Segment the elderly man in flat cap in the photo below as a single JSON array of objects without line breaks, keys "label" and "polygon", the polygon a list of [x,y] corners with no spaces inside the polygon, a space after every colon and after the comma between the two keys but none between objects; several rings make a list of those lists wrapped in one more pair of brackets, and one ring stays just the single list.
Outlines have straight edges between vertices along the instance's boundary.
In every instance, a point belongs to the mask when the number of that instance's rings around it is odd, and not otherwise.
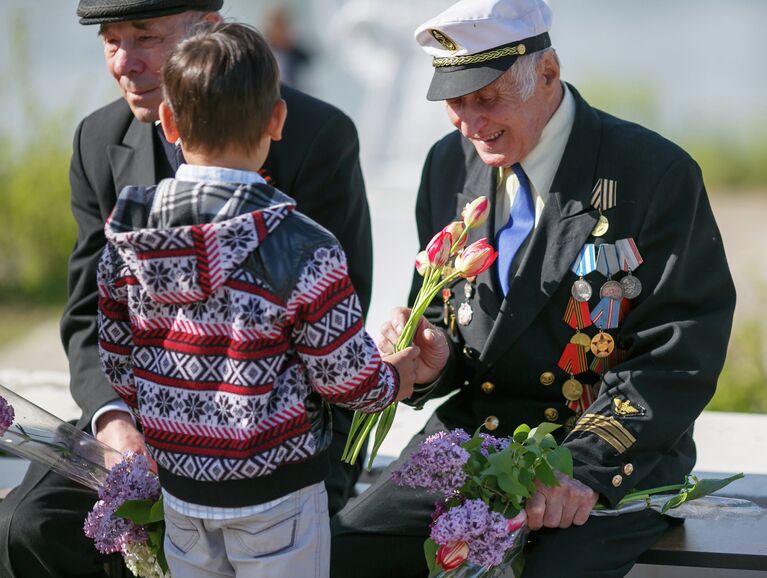
[{"label": "elderly man in flat cap", "polygon": [[[161,93],[159,71],[170,48],[194,25],[202,21],[218,21],[222,0],[80,0],[77,11],[81,24],[98,25],[107,67],[124,96],[82,120],[76,131],[70,175],[73,213],[78,226],[77,242],[70,260],[69,300],[60,328],[70,363],[72,394],[83,411],[79,426],[92,428],[99,439],[120,450],[145,451],[144,440],[101,372],[97,351],[97,303],[96,266],[105,242],[102,225],[114,206],[116,194],[126,185],[150,185],[173,175],[181,159],[172,143],[167,143],[157,122]],[[369,305],[372,280],[372,245],[369,213],[359,161],[357,131],[349,118],[334,107],[284,86],[282,94],[290,110],[281,141],[274,143],[264,167],[265,177],[287,194],[294,195],[300,210],[333,232],[347,252],[351,278],[366,312]],[[21,486],[0,505],[0,577],[33,578],[73,576],[104,576],[103,561],[83,534],[83,519],[96,500],[95,494],[34,464]],[[338,511],[348,498],[360,471],[341,464],[340,457],[350,421],[346,414],[333,409],[334,442],[331,448],[331,474],[327,482],[331,513]]]},{"label": "elderly man in flat cap", "polygon": [[[595,503],[613,506],[629,491],[681,482],[694,465],[693,422],[713,395],[729,337],[736,295],[698,166],[682,149],[651,131],[592,108],[574,88],[560,80],[560,64],[549,38],[551,11],[542,0],[463,0],[416,29],[416,40],[433,59],[434,74],[426,98],[444,102],[450,122],[458,129],[433,145],[426,160],[415,210],[421,246],[450,221],[460,220],[464,205],[483,194],[493,201],[490,219],[468,242],[487,236],[499,252],[495,266],[475,279],[457,281],[431,311],[431,321],[443,327],[443,339],[416,339],[424,359],[439,360],[427,376],[435,397],[453,392],[402,454],[407,454],[427,434],[458,427],[472,433],[482,423],[492,435],[509,436],[519,424],[557,423],[562,426],[555,434],[573,456],[574,480],[560,476],[558,487],[542,487],[525,503],[531,535],[523,577],[622,577],[669,525],[665,518],[651,510],[612,518],[588,516]],[[422,577],[427,575],[422,548],[437,495],[392,485],[387,470],[371,488],[344,508],[333,524],[332,576],[336,577]],[[401,311],[384,330],[384,347],[391,348],[406,313]],[[421,284],[416,276],[412,296]]]}]

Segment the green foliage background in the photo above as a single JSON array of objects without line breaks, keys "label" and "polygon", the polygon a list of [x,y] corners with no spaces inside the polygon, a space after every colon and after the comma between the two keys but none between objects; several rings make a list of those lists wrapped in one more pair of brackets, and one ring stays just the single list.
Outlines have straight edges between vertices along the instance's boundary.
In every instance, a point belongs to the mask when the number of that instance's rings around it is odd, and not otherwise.
[{"label": "green foliage background", "polygon": [[[17,338],[39,321],[60,315],[66,296],[66,273],[68,256],[74,243],[76,232],[69,206],[68,164],[71,151],[71,131],[74,103],[65,103],[53,112],[46,112],[30,82],[25,20],[18,14],[2,27],[11,37],[14,58],[7,78],[0,78],[0,88],[18,92],[25,107],[21,112],[28,134],[21,146],[7,134],[0,133],[0,326],[0,345]],[[757,128],[767,126],[767,118],[754,118],[752,135],[734,134],[694,119],[680,125],[687,128],[674,133],[664,129],[658,114],[658,98],[648,83],[620,84],[596,78],[590,83],[579,85],[585,97],[596,106],[663,132],[691,153],[701,166],[711,194],[767,191],[767,134]],[[708,408],[716,410],[767,413],[767,321],[755,317],[735,327],[727,360],[717,393]]]}]

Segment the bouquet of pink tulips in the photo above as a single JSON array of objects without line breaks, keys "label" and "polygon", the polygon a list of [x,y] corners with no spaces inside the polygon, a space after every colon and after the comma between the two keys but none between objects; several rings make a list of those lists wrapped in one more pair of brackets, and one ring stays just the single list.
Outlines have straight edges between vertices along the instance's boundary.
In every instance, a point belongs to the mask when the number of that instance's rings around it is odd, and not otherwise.
[{"label": "bouquet of pink tulips", "polygon": [[[418,272],[423,278],[423,283],[414,303],[408,320],[395,347],[395,351],[401,351],[412,343],[418,324],[426,309],[447,285],[459,278],[473,278],[488,269],[496,259],[497,253],[485,238],[479,240],[467,246],[467,233],[485,223],[488,216],[490,206],[487,198],[483,196],[466,205],[462,213],[462,221],[452,222],[434,236],[425,249],[416,256],[415,265]],[[369,414],[355,412],[342,460],[351,465],[355,462],[369,434],[377,424],[373,445],[368,465],[369,470],[379,449],[391,427],[397,410],[397,403],[393,403],[382,411]]]}]

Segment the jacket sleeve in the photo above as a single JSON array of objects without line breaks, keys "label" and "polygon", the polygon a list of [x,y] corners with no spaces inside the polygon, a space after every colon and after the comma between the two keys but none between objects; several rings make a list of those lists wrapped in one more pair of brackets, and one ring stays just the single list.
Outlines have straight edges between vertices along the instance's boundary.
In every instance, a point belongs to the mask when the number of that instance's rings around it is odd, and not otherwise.
[{"label": "jacket sleeve", "polygon": [[97,409],[116,399],[115,393],[104,376],[99,361],[97,331],[97,314],[98,294],[96,274],[100,256],[106,242],[103,230],[104,218],[98,202],[98,197],[84,170],[82,159],[83,123],[76,130],[70,167],[71,208],[77,227],[77,240],[69,261],[68,278],[68,300],[60,325],[61,338],[70,365],[70,388],[73,398],[83,412],[81,424],[90,423],[91,418]]},{"label": "jacket sleeve", "polygon": [[613,505],[628,492],[642,485],[642,480],[686,432],[714,394],[717,379],[724,362],[735,303],[735,291],[726,260],[722,240],[710,208],[700,170],[693,160],[686,156],[673,164],[660,179],[653,193],[636,244],[644,260],[635,273],[643,285],[643,291],[623,322],[617,342],[626,349],[626,358],[604,374],[597,398],[580,419],[564,442],[574,455],[574,476],[600,493]]},{"label": "jacket sleeve", "polygon": [[369,310],[372,288],[372,270],[373,258],[371,222],[365,187],[359,160],[359,145],[357,131],[350,117],[335,109],[314,135],[291,189],[301,192],[299,210],[330,230],[338,240],[347,257],[350,277],[365,316]]},{"label": "jacket sleeve", "polygon": [[288,302],[288,309],[295,321],[292,338],[310,384],[321,395],[330,402],[354,410],[373,413],[381,410],[394,401],[399,388],[399,378],[395,368],[381,359],[377,346],[365,330],[359,301],[349,278],[343,251],[337,245],[317,248],[305,262],[296,286]]},{"label": "jacket sleeve", "polygon": [[97,280],[99,294],[98,309],[98,349],[101,368],[115,392],[123,399],[138,420],[138,411],[136,390],[133,372],[132,355],[133,345],[127,291],[130,274],[112,245],[108,245],[104,251],[98,267]]}]

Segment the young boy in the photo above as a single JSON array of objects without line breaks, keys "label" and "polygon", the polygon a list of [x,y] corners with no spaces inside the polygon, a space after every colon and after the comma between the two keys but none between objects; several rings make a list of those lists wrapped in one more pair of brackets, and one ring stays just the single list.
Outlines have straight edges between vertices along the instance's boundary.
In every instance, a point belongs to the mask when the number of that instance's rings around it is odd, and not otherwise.
[{"label": "young boy", "polygon": [[329,524],[323,479],[328,467],[325,451],[332,435],[325,401],[370,413],[411,395],[418,353],[414,347],[382,360],[372,339],[365,332],[359,303],[348,276],[344,254],[331,234],[295,210],[293,200],[267,184],[258,174],[272,140],[279,140],[286,115],[285,103],[280,99],[277,66],[268,46],[253,28],[238,24],[220,24],[197,31],[173,50],[163,71],[164,100],[159,113],[168,142],[180,141],[185,160],[175,177],[155,186],[124,188],[105,228],[108,243],[99,266],[101,363],[111,383],[134,412],[157,465],[164,496],[166,524],[165,551],[173,576],[325,577],[329,571]]}]

